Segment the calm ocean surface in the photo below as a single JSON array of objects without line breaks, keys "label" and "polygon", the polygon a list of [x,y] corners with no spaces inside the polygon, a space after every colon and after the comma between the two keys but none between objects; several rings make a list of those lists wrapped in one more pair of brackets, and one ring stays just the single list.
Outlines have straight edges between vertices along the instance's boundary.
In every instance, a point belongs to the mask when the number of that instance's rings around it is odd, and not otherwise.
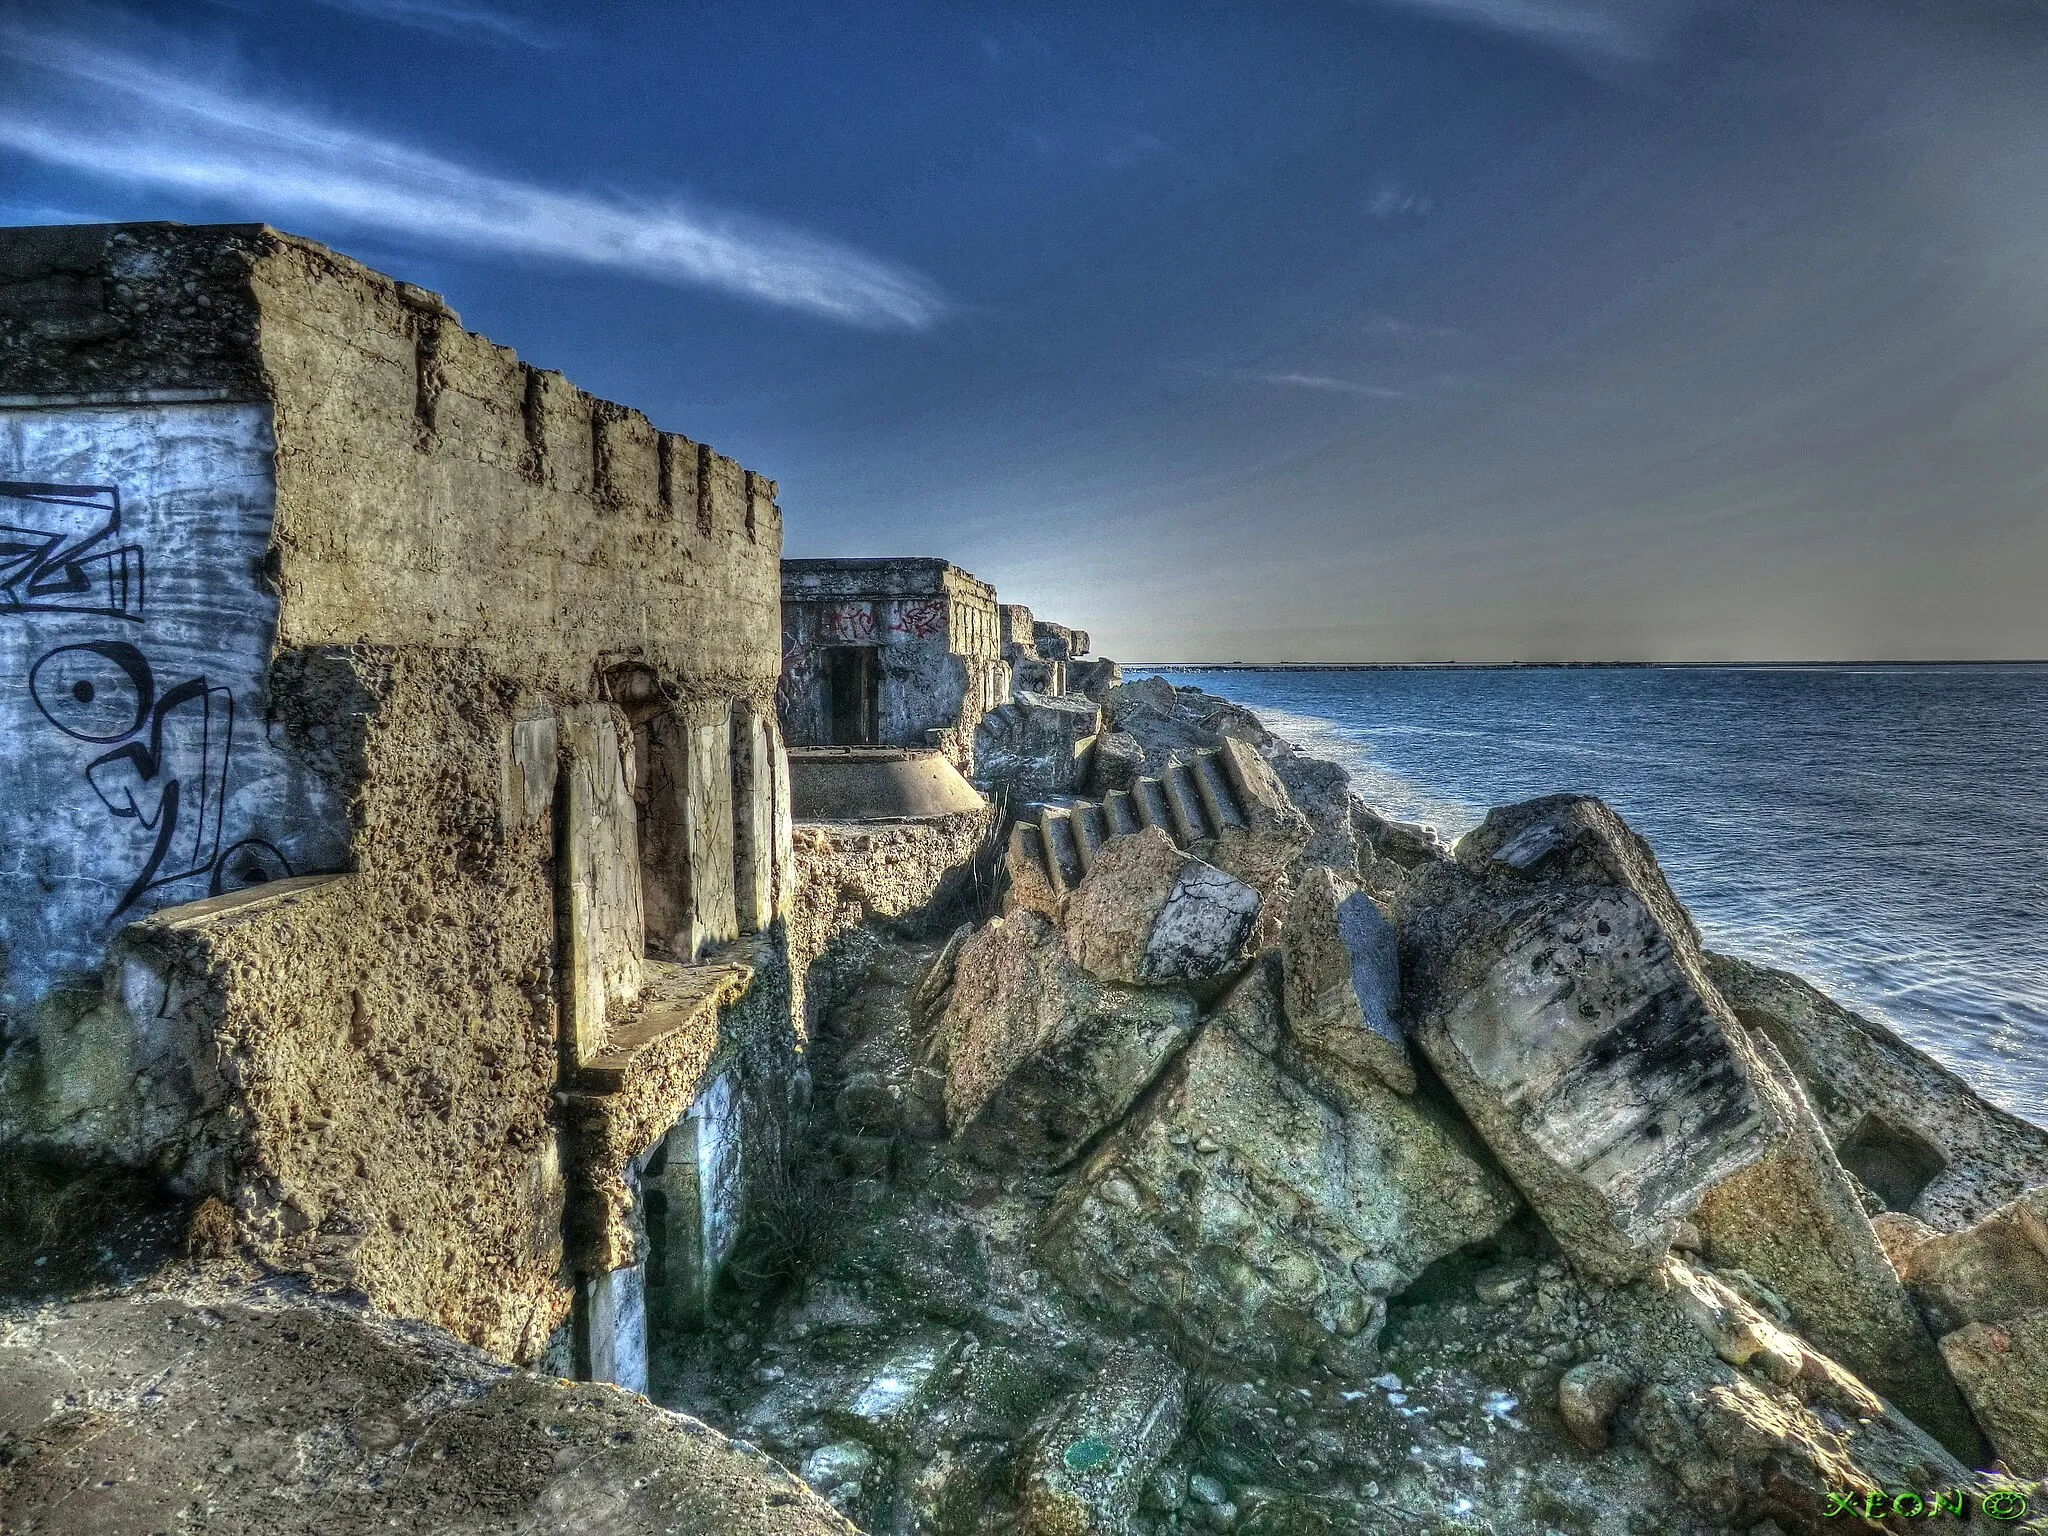
[{"label": "calm ocean surface", "polygon": [[1852,1008],[1884,1019],[2006,1108],[2048,1125],[2048,665],[2029,666],[1270,671],[1155,670],[1250,706],[1276,732],[1349,768],[1357,794],[1389,815],[1435,825],[1449,839],[1475,826],[1489,806],[1570,789],[1607,798],[1648,841],[1714,949],[1796,970]]}]

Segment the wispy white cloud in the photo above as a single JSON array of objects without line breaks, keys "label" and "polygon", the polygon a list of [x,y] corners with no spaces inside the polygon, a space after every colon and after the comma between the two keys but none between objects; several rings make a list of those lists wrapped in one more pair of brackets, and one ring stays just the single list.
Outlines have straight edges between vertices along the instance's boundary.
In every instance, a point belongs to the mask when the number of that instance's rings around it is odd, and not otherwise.
[{"label": "wispy white cloud", "polygon": [[70,37],[0,25],[0,59],[15,65],[0,82],[0,148],[109,181],[167,188],[229,206],[238,215],[272,220],[313,215],[354,226],[470,249],[619,269],[667,283],[711,288],[864,328],[926,328],[950,308],[934,285],[907,269],[842,243],[736,213],[709,211],[677,199],[635,199],[553,188],[476,169],[321,116],[193,81],[191,71],[174,71]]},{"label": "wispy white cloud", "polygon": [[537,22],[519,13],[453,0],[315,0],[320,5],[372,19],[441,35],[500,44],[517,44],[535,48],[553,47],[558,39]]},{"label": "wispy white cloud", "polygon": [[1409,392],[1396,388],[1313,373],[1240,371],[1236,376],[1245,380],[1274,386],[1306,389],[1388,400],[1411,399]]},{"label": "wispy white cloud", "polygon": [[1607,61],[1628,61],[1646,58],[1660,51],[1672,30],[1698,8],[1699,0],[1376,0],[1382,4],[1432,14],[1463,25],[1510,34],[1581,57]]}]

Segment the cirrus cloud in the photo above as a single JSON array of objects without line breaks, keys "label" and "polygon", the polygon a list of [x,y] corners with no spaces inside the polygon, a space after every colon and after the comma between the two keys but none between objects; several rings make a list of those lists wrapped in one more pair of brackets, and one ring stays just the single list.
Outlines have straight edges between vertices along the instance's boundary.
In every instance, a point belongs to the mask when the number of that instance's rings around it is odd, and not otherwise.
[{"label": "cirrus cloud", "polygon": [[486,252],[624,270],[663,283],[707,288],[862,328],[919,330],[935,324],[951,307],[936,286],[911,270],[838,241],[737,212],[708,210],[679,198],[638,198],[559,188],[485,171],[301,109],[200,83],[131,54],[113,52],[69,35],[0,26],[0,59],[10,66],[0,113],[0,148],[107,182],[140,184],[183,193],[263,219],[312,215],[367,229]]}]

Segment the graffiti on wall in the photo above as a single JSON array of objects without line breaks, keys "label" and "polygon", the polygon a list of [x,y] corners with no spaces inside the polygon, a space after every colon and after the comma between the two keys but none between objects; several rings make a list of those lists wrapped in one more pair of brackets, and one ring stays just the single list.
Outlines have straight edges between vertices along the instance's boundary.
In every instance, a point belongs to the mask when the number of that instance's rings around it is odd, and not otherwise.
[{"label": "graffiti on wall", "polygon": [[140,622],[144,595],[144,562],[141,547],[121,542],[121,503],[116,486],[79,486],[0,480],[0,615],[33,611],[89,614]]},{"label": "graffiti on wall", "polygon": [[28,692],[47,724],[75,741],[106,748],[83,765],[82,775],[112,819],[135,822],[147,845],[136,873],[108,915],[118,919],[146,892],[204,875],[210,895],[291,874],[289,863],[271,843],[247,837],[222,850],[222,827],[234,746],[235,704],[232,692],[195,675],[161,688],[141,648],[125,640],[98,640],[63,645],[44,654],[30,669]]},{"label": "graffiti on wall", "polygon": [[50,987],[97,970],[114,930],[161,908],[303,872],[347,867],[347,822],[336,791],[272,737],[264,717],[277,614],[276,597],[253,577],[269,545],[274,514],[273,441],[266,407],[198,404],[0,410],[0,1015],[31,1007]]}]

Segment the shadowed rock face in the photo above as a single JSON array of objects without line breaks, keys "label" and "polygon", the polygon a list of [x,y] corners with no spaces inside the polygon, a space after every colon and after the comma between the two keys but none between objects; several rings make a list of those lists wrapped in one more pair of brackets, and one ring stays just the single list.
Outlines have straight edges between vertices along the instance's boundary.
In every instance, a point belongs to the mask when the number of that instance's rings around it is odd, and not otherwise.
[{"label": "shadowed rock face", "polygon": [[1295,1041],[1305,1051],[1349,1069],[1367,1071],[1401,1093],[1415,1092],[1416,1076],[1394,1012],[1399,1000],[1398,940],[1392,926],[1369,896],[1323,869],[1308,871],[1290,904],[1282,936],[1286,985],[1286,1008]]},{"label": "shadowed rock face", "polygon": [[1048,1219],[1044,1262],[1077,1291],[1129,1315],[1155,1308],[1203,1348],[1246,1356],[1338,1354],[1371,1345],[1387,1298],[1441,1256],[1496,1232],[1519,1207],[1513,1193],[1420,1104],[1367,1077],[1353,1084],[1341,1105],[1249,1046],[1231,1028],[1207,1027],[1141,1108],[1086,1165]]},{"label": "shadowed rock face", "polygon": [[1193,1030],[1196,1012],[1192,998],[1176,987],[1137,987],[1099,981],[1071,962],[1057,929],[1033,912],[989,924],[960,947],[950,1002],[939,1025],[946,1068],[947,1121],[969,1153],[999,1166],[1055,1167],[1076,1156],[1089,1140],[1119,1119]]},{"label": "shadowed rock face", "polygon": [[1647,1272],[1665,1252],[1676,1224],[1712,1185],[1763,1156],[1784,1132],[1754,1088],[1755,1056],[1700,970],[1696,934],[1644,845],[1606,805],[1567,795],[1495,811],[1460,847],[1457,865],[1436,871],[1406,904],[1410,919],[1404,957],[1413,961],[1415,1039],[1572,1259],[1595,1275],[1619,1281]]}]

